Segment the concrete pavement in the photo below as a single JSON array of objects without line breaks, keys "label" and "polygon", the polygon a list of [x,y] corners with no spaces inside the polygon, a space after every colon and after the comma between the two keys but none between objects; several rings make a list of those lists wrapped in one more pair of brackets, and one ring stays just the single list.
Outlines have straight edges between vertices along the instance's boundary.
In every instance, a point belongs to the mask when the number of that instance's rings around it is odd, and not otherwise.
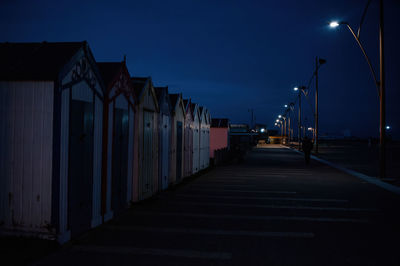
[{"label": "concrete pavement", "polygon": [[253,150],[243,163],[219,167],[174,190],[162,193],[153,199],[136,205],[120,217],[94,230],[55,253],[35,263],[34,265],[247,265],[400,265],[399,244],[399,211],[400,197],[378,187],[315,161],[306,167],[300,154],[276,145],[272,145],[267,148]]}]

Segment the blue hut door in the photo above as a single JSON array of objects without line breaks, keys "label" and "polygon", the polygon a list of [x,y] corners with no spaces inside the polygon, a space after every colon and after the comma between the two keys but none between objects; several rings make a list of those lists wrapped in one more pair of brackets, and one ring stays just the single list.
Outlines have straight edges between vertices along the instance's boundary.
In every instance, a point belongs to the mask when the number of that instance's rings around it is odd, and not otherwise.
[{"label": "blue hut door", "polygon": [[92,206],[93,182],[93,127],[93,103],[76,100],[71,100],[70,109],[70,122],[69,131],[70,135],[69,142],[69,165],[68,196],[69,226],[72,238],[86,231],[91,228]]},{"label": "blue hut door", "polygon": [[154,125],[153,118],[153,112],[144,111],[144,118],[143,120],[144,124],[143,131],[143,140],[142,175],[142,194],[144,198],[152,194],[153,178],[153,129]]},{"label": "blue hut door", "polygon": [[170,127],[169,122],[169,118],[167,115],[163,115],[162,126],[162,168],[161,172],[162,182],[161,182],[163,190],[167,188],[168,186],[169,180],[168,176],[169,170],[169,130]]},{"label": "blue hut door", "polygon": [[176,157],[177,155],[176,162],[176,181],[179,182],[182,176],[182,157],[183,149],[182,145],[183,131],[183,126],[182,122],[178,121],[177,122],[177,144]]},{"label": "blue hut door", "polygon": [[114,116],[114,132],[113,136],[112,165],[112,208],[116,214],[120,213],[126,207],[127,199],[127,180],[128,158],[128,123],[129,119],[128,114],[128,110],[120,109],[115,107]]}]

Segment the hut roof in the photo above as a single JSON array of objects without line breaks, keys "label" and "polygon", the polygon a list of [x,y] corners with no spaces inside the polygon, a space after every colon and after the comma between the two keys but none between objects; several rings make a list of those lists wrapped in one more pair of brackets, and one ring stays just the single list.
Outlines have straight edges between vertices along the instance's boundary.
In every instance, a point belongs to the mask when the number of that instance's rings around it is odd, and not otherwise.
[{"label": "hut roof", "polygon": [[62,69],[82,47],[87,46],[87,41],[81,42],[47,42],[25,43],[0,43],[0,80],[53,80],[57,79],[59,74]]}]

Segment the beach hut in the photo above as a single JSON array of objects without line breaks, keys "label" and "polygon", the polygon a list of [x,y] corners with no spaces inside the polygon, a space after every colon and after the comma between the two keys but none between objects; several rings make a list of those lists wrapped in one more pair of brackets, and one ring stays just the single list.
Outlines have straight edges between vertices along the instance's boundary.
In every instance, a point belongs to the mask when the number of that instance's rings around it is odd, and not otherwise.
[{"label": "beach hut", "polygon": [[207,168],[209,165],[209,140],[210,116],[206,108],[201,106],[199,109],[200,113],[200,170]]},{"label": "beach hut", "polygon": [[193,117],[191,109],[191,99],[185,99],[183,101],[185,109],[184,135],[184,177],[188,177],[188,176],[192,175],[193,155]]},{"label": "beach hut", "polygon": [[217,150],[222,149],[229,148],[229,128],[230,122],[229,124],[229,119],[224,118],[224,119],[217,118],[213,118],[211,121],[210,134],[210,146],[209,144],[210,152],[210,158],[214,158],[214,152]]},{"label": "beach hut", "polygon": [[150,77],[133,77],[131,80],[133,84],[136,102],[135,107],[135,124],[134,159],[134,171],[133,194],[133,201],[145,199],[153,195],[158,189],[158,142],[159,138],[158,133],[158,116],[159,108],[156,94]]},{"label": "beach hut", "polygon": [[155,87],[155,91],[157,96],[159,108],[160,112],[159,113],[158,123],[159,129],[159,175],[158,180],[159,186],[159,190],[164,190],[168,188],[170,182],[169,173],[170,150],[171,134],[171,109],[170,98],[168,92],[168,87]]},{"label": "beach hut", "polygon": [[193,174],[197,173],[200,169],[200,131],[200,120],[199,105],[195,103],[191,103],[191,111],[193,119],[193,124],[192,122],[193,127],[192,132],[193,130],[193,153],[192,172]]},{"label": "beach hut", "polygon": [[102,223],[101,206],[102,122],[103,118],[103,83],[93,56],[86,42],[55,43],[44,42],[40,43],[0,43],[0,211],[0,230],[6,233],[23,234],[57,240],[62,243]]},{"label": "beach hut", "polygon": [[170,166],[170,183],[179,183],[183,176],[183,162],[184,132],[185,110],[181,94],[170,94],[171,108],[171,143]]},{"label": "beach hut", "polygon": [[102,212],[104,217],[104,221],[111,219],[113,215],[117,215],[127,207],[129,202],[132,198],[133,151],[134,133],[134,95],[129,74],[125,60],[122,62],[103,62],[97,63],[99,69],[105,85],[103,115],[103,148],[102,181]]}]

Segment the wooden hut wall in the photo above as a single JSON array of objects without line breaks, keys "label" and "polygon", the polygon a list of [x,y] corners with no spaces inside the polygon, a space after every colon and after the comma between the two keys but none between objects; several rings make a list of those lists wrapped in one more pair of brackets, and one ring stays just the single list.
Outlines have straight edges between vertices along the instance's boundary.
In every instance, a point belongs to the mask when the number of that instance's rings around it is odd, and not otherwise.
[{"label": "wooden hut wall", "polygon": [[170,180],[169,175],[170,155],[171,129],[171,125],[170,102],[167,88],[160,88],[159,108],[160,110],[158,119],[159,131],[159,190],[164,190],[168,188]]},{"label": "wooden hut wall", "polygon": [[134,116],[133,107],[133,99],[129,99],[122,93],[116,94],[117,89],[114,86],[111,91],[109,97],[113,101],[109,102],[108,112],[107,155],[107,159],[106,198],[104,221],[111,219],[115,211],[119,212],[125,208],[131,199],[132,183],[133,159]]},{"label": "wooden hut wall", "polygon": [[[176,183],[180,182],[183,176],[183,148],[184,142],[183,133],[185,114],[183,103],[181,98],[179,98],[173,110],[173,114],[171,116],[172,123],[171,124],[171,154],[170,159],[170,183]],[[180,135],[177,131],[179,127],[181,131]],[[181,151],[179,153],[178,150],[180,147]],[[181,165],[179,170],[178,165]],[[180,143],[178,143],[178,138],[179,140]]]},{"label": "wooden hut wall", "polygon": [[134,146],[135,154],[134,158],[135,162],[134,172],[135,172],[133,188],[134,186],[133,201],[141,200],[150,197],[158,189],[158,133],[157,118],[158,106],[152,85],[147,84],[136,104],[135,125],[135,142]]},{"label": "wooden hut wall", "polygon": [[190,176],[192,174],[193,158],[193,121],[192,114],[190,106],[191,102],[190,103],[190,99],[187,103],[186,108],[185,120],[184,133],[184,177]]},{"label": "wooden hut wall", "polygon": [[51,222],[51,214],[52,200],[51,194],[52,182],[53,144],[53,118],[54,82],[50,81],[22,82],[0,82],[0,224],[3,230],[23,230],[44,235],[55,233],[48,230],[48,226]]},{"label": "wooden hut wall", "polygon": [[193,174],[197,173],[200,169],[200,162],[199,164],[200,156],[200,147],[199,149],[200,143],[200,137],[199,139],[200,133],[199,125],[200,126],[198,107],[197,104],[194,109],[194,113],[193,118],[194,116],[193,123],[193,155],[192,172]]}]

